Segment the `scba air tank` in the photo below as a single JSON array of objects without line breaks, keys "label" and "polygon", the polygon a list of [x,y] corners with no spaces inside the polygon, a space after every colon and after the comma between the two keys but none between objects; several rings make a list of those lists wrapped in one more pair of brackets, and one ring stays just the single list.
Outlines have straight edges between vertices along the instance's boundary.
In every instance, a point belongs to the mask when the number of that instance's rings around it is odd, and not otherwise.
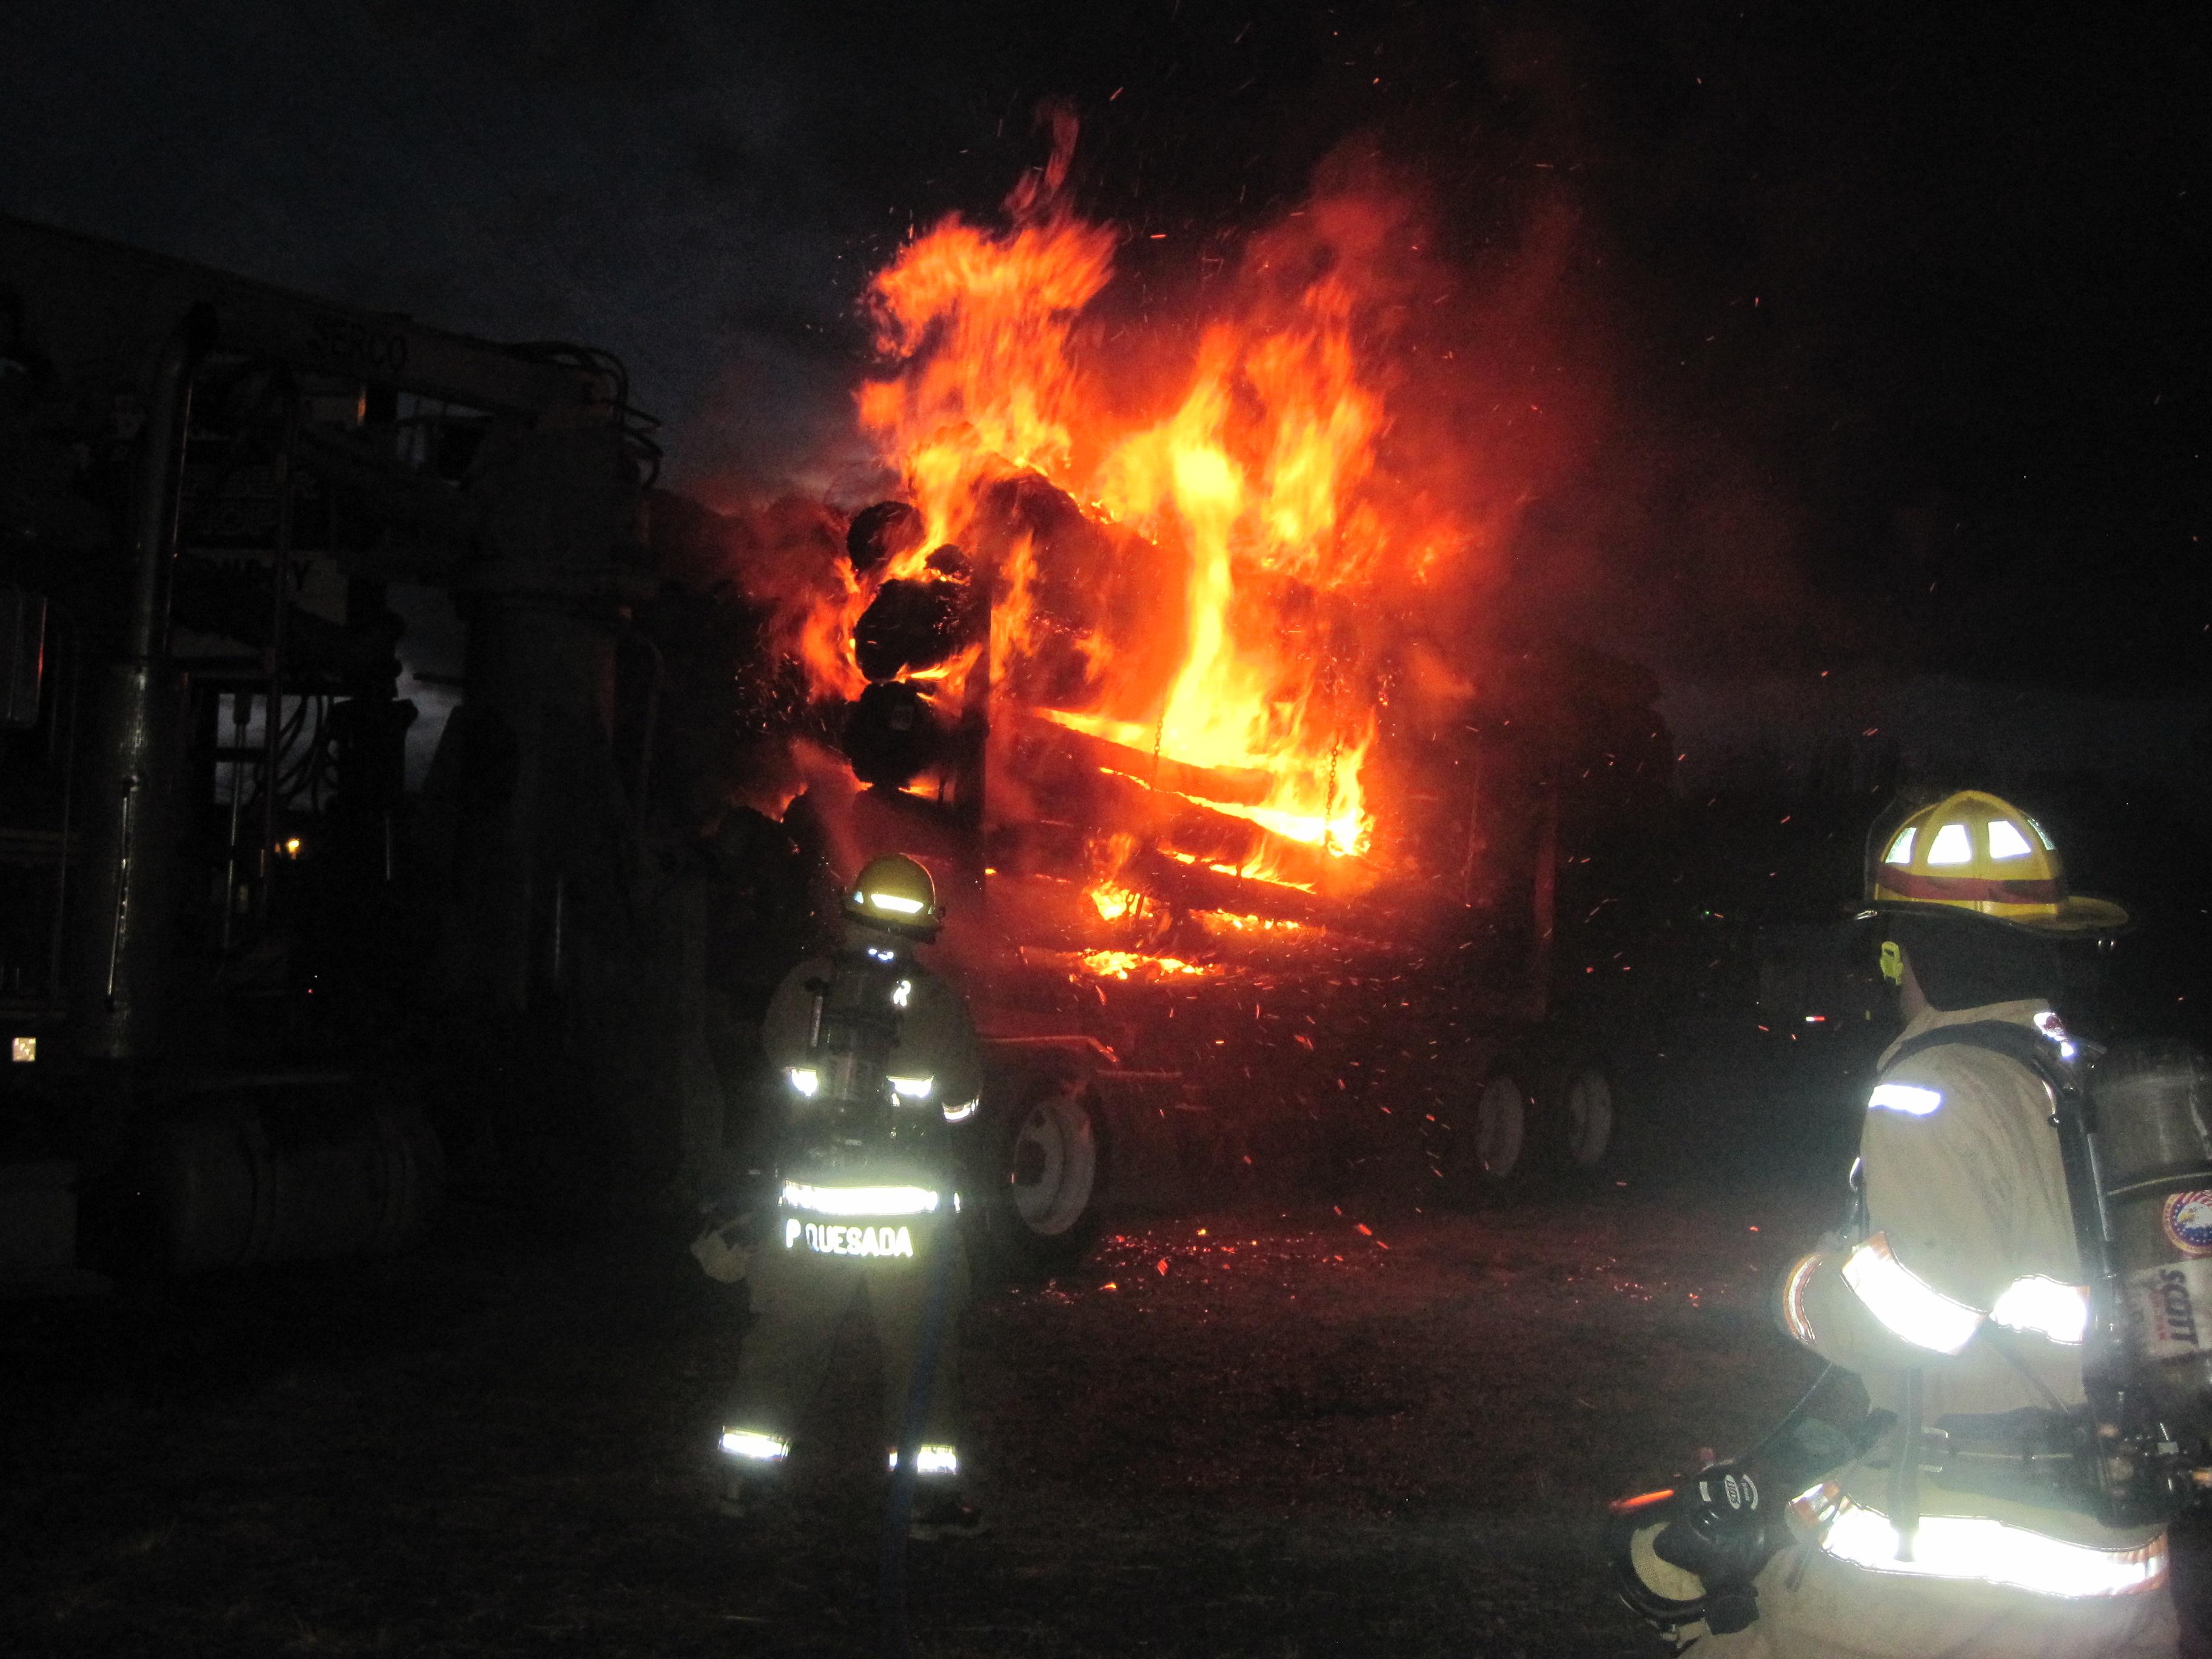
[{"label": "scba air tank", "polygon": [[2203,1057],[2183,1044],[2130,1045],[2105,1058],[2096,1070],[2097,1141],[2112,1250],[2124,1295],[2125,1332],[2141,1381],[2160,1419],[2189,1453],[2199,1452],[2212,1436],[2212,1073]]}]

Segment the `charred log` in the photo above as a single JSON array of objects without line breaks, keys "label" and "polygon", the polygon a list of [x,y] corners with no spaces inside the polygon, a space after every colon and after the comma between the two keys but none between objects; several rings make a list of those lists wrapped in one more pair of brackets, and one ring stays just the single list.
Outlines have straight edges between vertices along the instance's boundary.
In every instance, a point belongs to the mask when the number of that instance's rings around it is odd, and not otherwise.
[{"label": "charred log", "polygon": [[1025,735],[1040,744],[1055,744],[1091,768],[1119,772],[1161,789],[1209,802],[1257,806],[1266,800],[1273,783],[1273,775],[1261,769],[1202,767],[1095,736],[1034,714],[1021,714]]},{"label": "charred log", "polygon": [[856,574],[866,575],[921,545],[927,532],[921,513],[906,502],[888,500],[862,510],[854,516],[848,531],[846,544],[848,557]]},{"label": "charred log", "polygon": [[952,733],[928,696],[912,682],[891,681],[872,684],[847,709],[842,741],[856,777],[864,783],[893,789],[902,787],[944,759],[951,751]]},{"label": "charred log", "polygon": [[936,575],[885,581],[854,629],[854,658],[862,673],[872,681],[888,682],[904,672],[933,667],[948,660],[973,639],[975,618],[969,586],[964,581]]}]

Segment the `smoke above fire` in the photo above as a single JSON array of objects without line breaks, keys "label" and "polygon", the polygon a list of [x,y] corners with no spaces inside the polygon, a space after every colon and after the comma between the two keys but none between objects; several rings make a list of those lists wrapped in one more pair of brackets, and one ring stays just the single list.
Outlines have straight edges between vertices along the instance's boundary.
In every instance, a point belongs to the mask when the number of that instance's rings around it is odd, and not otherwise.
[{"label": "smoke above fire", "polygon": [[[1143,787],[1173,787],[1265,832],[1265,842],[1353,860],[1375,848],[1371,756],[1392,703],[1466,697],[1480,674],[1468,645],[1515,517],[1562,448],[1507,364],[1485,363],[1483,349],[1526,353],[1522,313],[1543,303],[1567,238],[1564,226],[1534,227],[1511,270],[1474,302],[1471,276],[1437,257],[1421,196],[1353,144],[1331,160],[1305,203],[1176,280],[1140,268],[1145,248],[1079,210],[1067,186],[1076,123],[1055,112],[1051,159],[1022,178],[992,223],[951,215],[908,242],[869,283],[865,301],[884,368],[858,392],[858,422],[912,514],[869,521],[888,537],[842,569],[840,591],[813,602],[797,628],[797,647],[819,693],[849,699],[889,677],[913,684],[944,708],[968,704],[983,675],[994,733],[1040,720],[1087,738],[1100,769]],[[991,622],[956,650],[890,652],[878,640],[896,612],[952,618],[988,588]]]}]

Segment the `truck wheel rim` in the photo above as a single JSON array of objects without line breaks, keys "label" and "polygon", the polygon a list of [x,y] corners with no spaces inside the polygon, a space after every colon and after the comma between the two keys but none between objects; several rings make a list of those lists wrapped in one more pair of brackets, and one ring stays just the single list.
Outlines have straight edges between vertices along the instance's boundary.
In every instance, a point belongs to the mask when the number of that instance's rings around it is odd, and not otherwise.
[{"label": "truck wheel rim", "polygon": [[1077,1098],[1054,1094],[1033,1103],[1017,1133],[1013,1149],[1012,1187],[1015,1212],[1029,1231],[1048,1237],[1065,1233],[1079,1222],[1090,1203],[1097,1176],[1097,1148],[1089,1113]]},{"label": "truck wheel rim", "polygon": [[1609,1146],[1613,1118],[1609,1084],[1602,1073],[1590,1067],[1575,1074],[1565,1092],[1563,1103],[1568,1123],[1568,1152],[1577,1167],[1589,1169],[1601,1160]]},{"label": "truck wheel rim", "polygon": [[1489,1079],[1477,1102],[1475,1152],[1481,1171],[1487,1177],[1499,1180],[1510,1175],[1520,1159],[1525,1134],[1525,1103],[1518,1085],[1510,1078],[1500,1076]]}]

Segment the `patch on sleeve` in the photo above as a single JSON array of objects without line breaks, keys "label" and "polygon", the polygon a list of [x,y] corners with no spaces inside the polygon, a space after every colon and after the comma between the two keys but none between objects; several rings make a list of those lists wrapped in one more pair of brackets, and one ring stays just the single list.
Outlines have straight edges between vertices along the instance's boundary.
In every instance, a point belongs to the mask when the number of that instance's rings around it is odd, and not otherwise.
[{"label": "patch on sleeve", "polygon": [[2161,1209],[2161,1224],[2167,1239],[2185,1255],[2194,1258],[2212,1256],[2212,1190],[2197,1189],[2173,1194],[2165,1200]]}]

